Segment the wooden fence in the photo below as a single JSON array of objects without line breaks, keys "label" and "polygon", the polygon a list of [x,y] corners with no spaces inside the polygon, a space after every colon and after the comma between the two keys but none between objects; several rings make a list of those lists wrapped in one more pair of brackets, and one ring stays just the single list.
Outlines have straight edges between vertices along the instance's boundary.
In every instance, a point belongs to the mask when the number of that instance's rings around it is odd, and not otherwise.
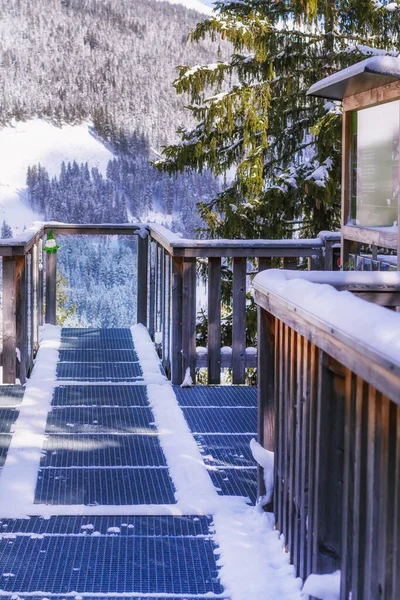
[{"label": "wooden fence", "polygon": [[[194,377],[195,367],[208,367],[208,383],[220,384],[221,368],[232,367],[233,383],[245,383],[245,368],[257,365],[255,352],[246,350],[246,293],[249,283],[248,270],[251,260],[260,271],[271,267],[273,259],[281,258],[281,265],[295,270],[300,264],[317,269],[332,268],[333,249],[340,239],[340,235],[326,234],[311,240],[199,240],[183,239],[162,226],[139,224],[103,225],[46,223],[25,232],[19,238],[0,240],[0,254],[3,258],[3,383],[14,383],[17,377],[23,384],[30,373],[39,342],[39,327],[45,321],[50,324],[56,324],[56,298],[57,254],[46,254],[43,249],[47,233],[52,230],[55,235],[133,235],[137,237],[137,266],[132,265],[132,273],[137,269],[137,322],[145,325],[159,348],[164,368],[175,384],[182,382],[185,371],[189,367]],[[197,259],[207,259],[208,279],[208,341],[206,353],[196,353],[196,311]],[[233,320],[232,347],[228,353],[221,352],[221,272],[228,260],[233,273]]]},{"label": "wooden fence", "polygon": [[[332,313],[309,310],[299,294],[295,297],[274,284],[274,273],[255,278],[255,291],[259,312],[259,435],[261,444],[275,453],[275,484],[273,505],[278,529],[283,533],[287,550],[299,576],[304,579],[311,573],[323,574],[341,570],[341,599],[392,600],[400,598],[400,356],[388,344],[387,351],[366,341],[361,329],[358,337],[348,323],[342,327]],[[318,283],[328,282],[341,290],[350,290],[378,304],[400,306],[400,273],[291,273],[283,272],[286,279],[302,277]],[[382,333],[389,337],[398,329],[400,335],[400,315],[390,313],[391,325],[385,324],[389,310],[375,306],[382,319]],[[358,314],[365,312],[365,330],[372,326],[365,302],[356,301]]]}]

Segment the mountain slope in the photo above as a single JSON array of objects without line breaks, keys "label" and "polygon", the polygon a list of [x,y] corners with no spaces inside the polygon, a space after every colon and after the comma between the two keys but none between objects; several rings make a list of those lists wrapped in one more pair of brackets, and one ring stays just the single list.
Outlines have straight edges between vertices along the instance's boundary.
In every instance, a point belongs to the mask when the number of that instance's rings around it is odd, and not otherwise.
[{"label": "mountain slope", "polygon": [[12,228],[15,236],[41,217],[28,206],[25,196],[27,171],[28,166],[40,163],[49,173],[51,177],[59,175],[61,163],[76,160],[79,164],[88,162],[90,167],[96,167],[105,174],[108,161],[113,158],[113,154],[97,139],[92,134],[89,125],[56,127],[42,120],[37,119],[25,123],[21,122],[0,129],[0,223],[5,219]]},{"label": "mountain slope", "polygon": [[146,0],[32,0],[28,3],[17,0],[0,0],[0,63],[2,67],[2,79],[0,85],[0,121],[5,125],[13,118],[24,120],[37,116],[49,119],[56,123],[76,123],[92,119],[106,131],[108,127],[144,133],[156,150],[175,139],[175,131],[179,125],[189,126],[189,116],[184,109],[185,99],[177,96],[172,84],[177,74],[176,65],[202,63],[218,59],[215,46],[208,42],[197,44],[186,44],[187,34],[203,16],[176,4]]}]

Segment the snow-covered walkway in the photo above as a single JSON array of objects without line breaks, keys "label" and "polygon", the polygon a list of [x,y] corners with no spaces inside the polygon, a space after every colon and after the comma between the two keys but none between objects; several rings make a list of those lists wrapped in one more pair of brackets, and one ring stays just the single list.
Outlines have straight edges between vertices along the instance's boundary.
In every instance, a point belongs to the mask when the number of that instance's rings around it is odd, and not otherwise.
[{"label": "snow-covered walkway", "polygon": [[256,490],[256,468],[248,445],[256,430],[256,390],[242,387],[175,389],[165,378],[151,340],[142,325],[128,330],[78,330],[47,327],[34,370],[19,407],[17,398],[4,397],[0,410],[1,446],[9,451],[0,475],[0,595],[12,598],[99,598],[186,599],[214,598],[238,600],[300,599],[299,585],[268,515],[253,507]]}]

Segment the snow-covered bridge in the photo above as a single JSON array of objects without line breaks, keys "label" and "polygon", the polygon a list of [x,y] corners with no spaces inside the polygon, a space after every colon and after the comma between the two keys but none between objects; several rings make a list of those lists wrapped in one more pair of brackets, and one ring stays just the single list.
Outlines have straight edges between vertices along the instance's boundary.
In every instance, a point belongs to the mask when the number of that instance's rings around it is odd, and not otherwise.
[{"label": "snow-covered bridge", "polygon": [[[324,274],[321,269],[331,270],[337,234],[325,234],[314,240],[197,241],[181,239],[162,227],[150,225],[68,225],[42,224],[19,239],[0,242],[3,259],[3,382],[0,408],[3,466],[0,475],[0,589],[4,597],[188,599],[213,598],[244,600],[301,598],[302,581],[314,573],[325,574],[321,580],[312,575],[302,592],[318,597],[347,599],[347,590],[371,584],[372,596],[360,591],[358,597],[395,599],[399,588],[400,368],[396,352],[385,352],[385,340],[396,348],[396,313],[367,303],[354,295],[388,307],[399,305],[399,273]],[[44,238],[51,229],[57,234],[137,235],[137,324],[130,329],[62,329],[56,325],[56,253],[43,255]],[[196,348],[196,259],[208,260],[208,348]],[[233,277],[233,347],[221,349],[221,286],[225,259],[231,261]],[[258,307],[258,349],[246,348],[246,296],[251,270],[264,271],[280,261],[287,271],[259,273],[254,281]],[[184,387],[197,368],[207,368],[208,385]],[[381,557],[373,586],[365,565],[372,564],[376,539]],[[334,288],[353,292],[345,294],[346,320],[331,312],[343,301]],[[258,367],[258,387],[245,385],[246,369]],[[221,386],[221,371],[231,367],[234,386]],[[357,335],[364,310],[372,332]],[[309,264],[320,273],[292,272]],[[260,507],[271,508],[272,488],[275,516]],[[379,338],[375,335],[381,318],[384,323]],[[18,377],[25,387],[13,385]],[[257,436],[264,448],[251,440]]]}]

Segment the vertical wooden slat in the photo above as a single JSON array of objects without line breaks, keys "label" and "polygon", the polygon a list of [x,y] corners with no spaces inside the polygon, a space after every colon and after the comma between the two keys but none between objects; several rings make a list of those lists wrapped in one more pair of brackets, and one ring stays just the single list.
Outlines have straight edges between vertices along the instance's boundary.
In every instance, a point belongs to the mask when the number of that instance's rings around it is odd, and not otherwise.
[{"label": "vertical wooden slat", "polygon": [[319,372],[318,366],[319,364],[319,349],[311,343],[310,350],[309,410],[309,417],[308,421],[309,435],[309,466],[308,489],[307,535],[308,539],[306,564],[307,568],[307,576],[313,571],[313,556],[314,538],[316,533],[315,526],[315,506],[316,490],[315,479],[316,471],[317,433],[318,404]]},{"label": "vertical wooden slat", "polygon": [[156,298],[156,245],[151,242],[149,250],[149,268],[150,272],[149,293],[149,333],[150,337],[154,340],[155,328],[155,316],[156,308],[155,310]]},{"label": "vertical wooden slat", "polygon": [[387,577],[391,582],[391,594],[388,600],[394,600],[400,597],[400,406],[396,406],[392,408],[393,417],[393,421],[395,431],[393,432],[394,440],[393,439],[394,458],[393,463],[394,467],[393,472],[393,527],[388,520],[388,527],[391,527],[392,551],[392,559],[388,565],[388,570]]},{"label": "vertical wooden slat", "polygon": [[[260,444],[269,451],[275,451],[275,404],[274,397],[275,357],[274,353],[275,349],[275,318],[258,306],[258,361],[257,365],[258,381],[258,439]],[[265,488],[263,476],[263,469],[259,466],[258,473],[258,496],[265,495]],[[272,510],[272,506],[268,508]]]},{"label": "vertical wooden slat", "polygon": [[57,253],[47,254],[46,257],[46,323],[56,325],[56,289],[57,267]]},{"label": "vertical wooden slat", "polygon": [[176,385],[181,384],[183,379],[182,366],[182,334],[183,312],[183,258],[172,258],[172,330],[171,335],[172,339],[171,348],[171,361],[172,383]]},{"label": "vertical wooden slat", "polygon": [[297,412],[296,408],[297,396],[297,367],[296,363],[297,345],[297,334],[294,330],[289,328],[290,334],[290,352],[289,373],[288,373],[290,384],[288,402],[288,416],[287,420],[288,426],[288,457],[289,461],[288,470],[288,545],[291,558],[294,560],[294,531],[297,519],[297,512],[295,508],[295,503],[297,503],[297,499],[295,495],[295,453],[297,421]]},{"label": "vertical wooden slat", "polygon": [[160,254],[161,248],[157,243],[155,249],[155,334],[159,335],[160,329],[160,323],[161,319],[160,314],[161,286],[160,271]]},{"label": "vertical wooden slat", "polygon": [[43,239],[41,238],[38,245],[38,286],[37,299],[38,321],[38,326],[42,326],[44,321],[44,309],[43,305],[44,293],[44,260]]},{"label": "vertical wooden slat", "polygon": [[32,308],[33,316],[33,350],[35,355],[37,351],[39,346],[39,337],[40,315],[39,316],[40,308],[39,279],[39,244],[34,244],[32,252],[32,286],[33,304]]},{"label": "vertical wooden slat", "polygon": [[3,325],[3,383],[10,384],[14,384],[16,376],[16,259],[13,257],[3,257],[2,261],[3,265],[2,286],[3,290],[2,297]]},{"label": "vertical wooden slat", "polygon": [[301,524],[301,512],[303,492],[301,486],[302,468],[302,464],[306,459],[303,453],[303,447],[302,440],[304,433],[304,425],[303,416],[304,412],[303,369],[303,339],[298,333],[297,338],[295,367],[297,383],[295,401],[294,445],[294,492],[293,509],[294,513],[293,520],[293,561],[298,576],[300,572],[300,555],[301,547],[300,538],[302,533]]},{"label": "vertical wooden slat", "polygon": [[341,593],[341,600],[347,600],[349,594],[352,588],[352,567],[353,557],[352,553],[353,535],[352,536],[354,516],[353,496],[355,461],[355,441],[356,437],[355,433],[356,425],[356,390],[357,378],[349,369],[346,374],[345,393],[345,420],[344,443],[344,465],[343,488],[343,511],[342,532]]},{"label": "vertical wooden slat", "polygon": [[142,237],[138,234],[137,239],[137,322],[147,327],[148,305],[147,307],[148,297],[148,237]]},{"label": "vertical wooden slat", "polygon": [[299,565],[298,574],[303,580],[308,576],[307,566],[308,520],[309,496],[310,428],[309,424],[310,420],[311,371],[310,348],[310,343],[306,338],[302,338],[302,350],[301,354],[302,360],[302,387],[301,400],[302,404],[301,419],[302,432],[300,441],[301,447],[300,476],[300,512],[299,535]]},{"label": "vertical wooden slat", "polygon": [[220,385],[221,380],[221,259],[210,257],[208,260],[208,383]]},{"label": "vertical wooden slat", "polygon": [[284,438],[283,434],[284,420],[284,370],[284,327],[283,322],[279,320],[278,323],[277,347],[278,359],[277,363],[278,373],[277,382],[278,380],[278,417],[277,438],[277,442],[276,446],[278,454],[276,463],[277,465],[277,485],[275,486],[278,492],[278,505],[277,520],[278,528],[282,533],[283,529],[283,509],[284,499],[283,495],[284,467]]},{"label": "vertical wooden slat", "polygon": [[33,355],[34,349],[33,345],[34,331],[34,285],[33,278],[34,280],[33,271],[34,267],[33,260],[33,249],[26,255],[26,260],[27,270],[26,274],[27,296],[27,368],[27,373],[29,377],[33,367]]},{"label": "vertical wooden slat", "polygon": [[162,364],[165,368],[165,335],[166,327],[165,329],[166,309],[166,261],[165,250],[161,247],[160,264],[161,293],[160,304],[160,312],[161,334],[162,356]]},{"label": "vertical wooden slat", "polygon": [[16,342],[20,357],[19,366],[17,362],[17,371],[21,384],[26,383],[27,365],[27,308],[27,279],[26,256],[19,257],[16,258],[16,280],[17,284],[16,303]]},{"label": "vertical wooden slat", "polygon": [[182,341],[182,347],[183,351],[182,358],[182,364],[183,374],[184,376],[188,367],[194,382],[195,380],[196,354],[196,258],[185,258],[183,262],[183,305],[182,312],[183,316]]},{"label": "vertical wooden slat", "polygon": [[283,260],[283,268],[289,270],[297,270],[298,264],[298,259],[295,257],[284,257]]},{"label": "vertical wooden slat", "polygon": [[170,349],[170,281],[171,277],[170,268],[170,261],[169,256],[165,251],[164,256],[164,297],[163,320],[163,366],[167,374],[169,375]]},{"label": "vertical wooden slat", "polygon": [[288,499],[289,471],[289,419],[290,409],[289,405],[290,385],[290,338],[291,330],[285,323],[283,326],[284,341],[283,370],[283,401],[282,414],[283,420],[282,427],[283,449],[283,501],[282,530],[285,540],[285,546],[287,549],[288,537],[288,510],[289,512]]},{"label": "vertical wooden slat", "polygon": [[[341,216],[342,232],[343,230],[343,226],[346,225],[350,217],[350,213],[351,191],[350,187],[351,175],[350,171],[351,167],[351,144],[352,122],[352,112],[343,112],[342,131],[342,139],[343,143],[342,154],[342,185]],[[351,243],[344,239],[342,234],[341,251],[341,261],[342,269],[346,269],[348,264]]]},{"label": "vertical wooden slat", "polygon": [[388,558],[387,553],[387,548],[388,540],[387,535],[389,502],[388,501],[388,493],[389,485],[388,480],[393,478],[393,473],[389,471],[389,458],[388,454],[389,450],[389,400],[385,397],[381,395],[381,418],[380,422],[381,432],[380,457],[378,468],[380,477],[379,488],[379,518],[377,532],[377,542],[375,547],[378,559],[377,564],[378,567],[375,588],[375,592],[382,598],[387,598],[386,583],[386,570]]},{"label": "vertical wooden slat", "polygon": [[243,384],[245,381],[245,358],[246,334],[246,258],[233,258],[233,312],[232,335],[232,378],[233,384]]}]

